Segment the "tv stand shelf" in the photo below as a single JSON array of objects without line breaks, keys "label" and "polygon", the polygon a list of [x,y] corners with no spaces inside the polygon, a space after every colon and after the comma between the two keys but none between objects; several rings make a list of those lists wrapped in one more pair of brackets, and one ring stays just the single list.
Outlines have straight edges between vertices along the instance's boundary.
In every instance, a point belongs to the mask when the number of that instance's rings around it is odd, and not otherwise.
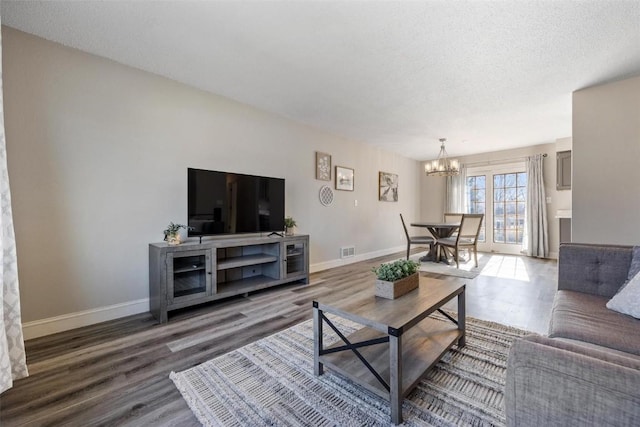
[{"label": "tv stand shelf", "polygon": [[178,269],[174,269],[174,273],[181,273],[195,271],[200,270],[204,270],[207,268],[204,266],[194,266],[192,267],[186,267]]},{"label": "tv stand shelf", "polygon": [[263,254],[256,255],[248,255],[228,258],[222,261],[219,261],[217,265],[217,270],[222,270],[241,267],[246,266],[255,265],[273,262],[278,261],[278,257],[273,255]]},{"label": "tv stand shelf", "polygon": [[224,283],[218,286],[218,293],[222,295],[225,294],[232,296],[246,293],[261,289],[268,288],[276,284],[280,284],[280,282],[266,276],[254,276],[248,279],[237,280]]},{"label": "tv stand shelf", "polygon": [[165,243],[154,243],[149,245],[149,263],[150,311],[160,323],[168,322],[168,313],[173,310],[259,290],[282,284],[294,282],[309,283],[309,235],[296,235],[280,237],[240,237],[213,239],[201,243],[197,240],[189,241],[177,246],[170,246]]}]

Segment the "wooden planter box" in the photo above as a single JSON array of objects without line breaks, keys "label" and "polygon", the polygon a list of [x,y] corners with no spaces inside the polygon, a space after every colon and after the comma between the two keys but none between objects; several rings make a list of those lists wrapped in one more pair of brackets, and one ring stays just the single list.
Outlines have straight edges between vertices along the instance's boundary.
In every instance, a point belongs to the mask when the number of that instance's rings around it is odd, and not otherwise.
[{"label": "wooden planter box", "polygon": [[419,287],[419,273],[417,272],[407,277],[394,282],[383,281],[381,280],[376,280],[375,287],[375,295],[381,297],[389,299],[395,299]]}]

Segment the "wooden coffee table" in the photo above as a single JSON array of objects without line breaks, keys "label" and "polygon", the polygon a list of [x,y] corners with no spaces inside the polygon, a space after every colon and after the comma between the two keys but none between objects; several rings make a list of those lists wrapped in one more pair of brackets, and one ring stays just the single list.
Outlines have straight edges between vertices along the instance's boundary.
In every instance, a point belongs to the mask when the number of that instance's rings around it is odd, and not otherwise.
[{"label": "wooden coffee table", "polygon": [[[421,277],[419,288],[395,300],[390,300],[374,296],[373,283],[369,292],[363,292],[335,303],[313,302],[314,334],[314,375],[322,375],[326,366],[390,401],[392,423],[397,424],[402,423],[402,401],[431,367],[456,343],[460,347],[465,346],[465,285],[454,284]],[[365,326],[346,337],[326,316],[328,312]],[[328,325],[343,341],[325,348],[322,339],[324,325]],[[439,309],[457,295],[458,312],[457,320]],[[445,322],[427,317],[437,310],[450,320]]]}]

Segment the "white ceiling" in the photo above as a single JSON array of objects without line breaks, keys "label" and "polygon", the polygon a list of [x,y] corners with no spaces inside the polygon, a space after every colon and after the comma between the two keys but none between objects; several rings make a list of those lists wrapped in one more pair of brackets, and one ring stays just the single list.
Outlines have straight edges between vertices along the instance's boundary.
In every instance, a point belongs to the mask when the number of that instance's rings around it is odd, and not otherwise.
[{"label": "white ceiling", "polygon": [[592,85],[640,74],[640,0],[593,1],[257,1],[198,2],[104,1],[2,1],[2,24],[148,71],[338,134],[422,160],[437,157],[440,136],[448,138],[447,149],[450,155],[462,155],[551,142],[571,134],[571,92]]}]

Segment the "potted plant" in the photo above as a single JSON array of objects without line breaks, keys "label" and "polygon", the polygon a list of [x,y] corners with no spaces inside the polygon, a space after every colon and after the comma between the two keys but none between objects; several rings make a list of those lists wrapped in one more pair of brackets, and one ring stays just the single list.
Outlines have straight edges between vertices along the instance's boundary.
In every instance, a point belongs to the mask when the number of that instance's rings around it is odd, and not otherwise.
[{"label": "potted plant", "polygon": [[297,226],[296,222],[293,218],[289,216],[290,217],[285,217],[284,223],[285,227],[285,235],[290,236],[294,234],[293,229]]},{"label": "potted plant", "polygon": [[175,224],[171,221],[164,231],[164,240],[170,245],[179,245],[181,242],[181,237],[179,233],[180,229],[187,229],[191,228],[182,224]]},{"label": "potted plant", "polygon": [[378,267],[371,270],[377,275],[375,295],[383,298],[394,299],[403,295],[419,287],[419,275],[418,270],[420,263],[410,260],[401,259],[391,263],[382,264]]}]

